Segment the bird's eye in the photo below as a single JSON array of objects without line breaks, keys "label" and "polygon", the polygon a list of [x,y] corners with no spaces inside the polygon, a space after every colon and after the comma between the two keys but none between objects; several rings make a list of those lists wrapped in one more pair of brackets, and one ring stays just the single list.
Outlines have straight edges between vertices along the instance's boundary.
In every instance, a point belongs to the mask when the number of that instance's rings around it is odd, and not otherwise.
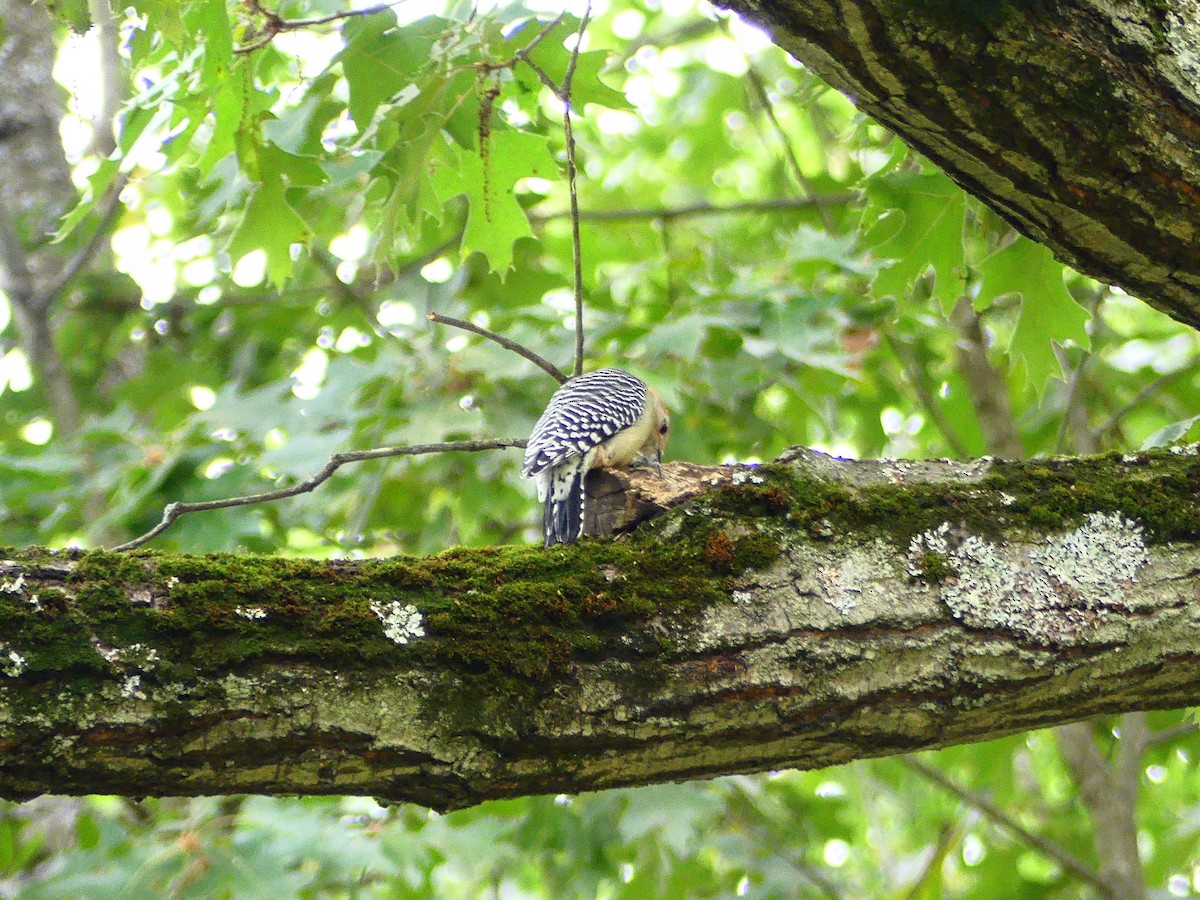
[{"label": "bird's eye", "polygon": [[660,426],[659,430],[660,434],[665,434],[669,431],[669,427],[670,427],[668,422],[663,422]]}]

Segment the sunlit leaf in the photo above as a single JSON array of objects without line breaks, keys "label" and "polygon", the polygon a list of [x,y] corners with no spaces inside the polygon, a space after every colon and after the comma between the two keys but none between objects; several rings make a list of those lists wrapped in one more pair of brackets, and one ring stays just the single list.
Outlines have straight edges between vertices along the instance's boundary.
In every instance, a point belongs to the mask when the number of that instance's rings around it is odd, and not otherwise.
[{"label": "sunlit leaf", "polygon": [[892,262],[879,270],[871,289],[876,296],[903,297],[916,279],[931,266],[936,280],[930,295],[948,312],[963,290],[964,268],[963,230],[964,194],[945,174],[938,173],[895,172],[867,181],[867,192],[870,202],[864,221],[874,224],[865,241],[880,258]]},{"label": "sunlit leaf", "polygon": [[468,196],[469,212],[461,249],[463,256],[475,251],[483,253],[493,270],[504,272],[512,265],[512,246],[516,239],[533,235],[526,213],[515,197],[514,186],[519,179],[526,177],[552,177],[556,171],[554,160],[548,155],[546,138],[512,129],[500,129],[492,132],[483,147],[481,156],[451,144],[446,145],[448,156],[454,162],[438,166],[433,173],[432,185],[443,202],[461,194]]},{"label": "sunlit leaf", "polygon": [[1028,382],[1040,397],[1049,378],[1062,374],[1053,346],[1070,340],[1085,348],[1090,345],[1086,328],[1088,313],[1074,301],[1063,282],[1063,265],[1055,260],[1049,250],[1023,237],[980,264],[982,287],[976,304],[984,307],[1003,293],[1020,292],[1022,299],[1020,313],[1010,345],[1014,360],[1022,362]]},{"label": "sunlit leaf", "polygon": [[87,0],[44,0],[47,6],[57,19],[68,26],[77,34],[82,34],[88,31],[92,24]]},{"label": "sunlit leaf", "polygon": [[1143,442],[1140,449],[1146,450],[1169,445],[1183,438],[1200,420],[1200,414],[1167,425],[1148,436]]},{"label": "sunlit leaf", "polygon": [[263,182],[252,194],[242,217],[227,246],[227,252],[235,260],[256,249],[264,250],[267,258],[267,271],[272,284],[281,285],[286,281],[293,269],[292,245],[307,243],[310,236],[309,228],[286,200],[284,182],[276,174]]}]

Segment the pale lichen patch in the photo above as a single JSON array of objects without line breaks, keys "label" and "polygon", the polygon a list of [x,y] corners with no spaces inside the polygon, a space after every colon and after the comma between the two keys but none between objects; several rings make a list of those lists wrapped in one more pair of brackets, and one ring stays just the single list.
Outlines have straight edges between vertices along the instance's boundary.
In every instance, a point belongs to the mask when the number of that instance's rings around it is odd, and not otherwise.
[{"label": "pale lichen patch", "polygon": [[1109,619],[1105,606],[1120,603],[1148,557],[1141,526],[1118,514],[1092,513],[1081,527],[1063,534],[1051,536],[1036,546],[994,544],[978,535],[967,535],[947,556],[955,574],[942,585],[941,596],[956,618],[971,627],[1006,630],[1038,643],[1069,643],[1089,638]]},{"label": "pale lichen patch", "polygon": [[762,484],[766,481],[762,476],[755,474],[751,471],[737,471],[731,477],[731,483],[735,485],[742,485],[748,482],[752,484]]},{"label": "pale lichen patch", "polygon": [[1124,585],[1133,581],[1138,571],[1149,560],[1141,526],[1119,514],[1091,513],[1081,527],[1066,534],[1051,537],[1044,548],[1037,549],[1031,555],[1033,562],[1041,566],[1048,575],[1060,583],[1071,587],[1094,602],[1109,602],[1120,597]]},{"label": "pale lichen patch", "polygon": [[24,588],[26,582],[24,573],[18,573],[16,578],[7,578],[0,582],[0,592],[11,593],[20,593]]},{"label": "pale lichen patch", "polygon": [[115,665],[120,663],[122,656],[122,652],[120,648],[109,646],[104,644],[97,639],[92,639],[93,647],[104,660]]},{"label": "pale lichen patch", "polygon": [[906,560],[906,572],[913,578],[919,578],[924,577],[926,570],[927,555],[932,553],[947,561],[950,553],[950,525],[944,522],[936,529],[932,529],[915,536],[910,540]]},{"label": "pale lichen patch", "polygon": [[25,670],[27,661],[20,653],[0,642],[0,670],[8,677],[19,677]]},{"label": "pale lichen patch", "polygon": [[891,576],[890,560],[893,554],[890,546],[879,538],[864,546],[850,548],[835,564],[819,568],[816,574],[821,598],[845,617],[849,616],[863,603],[868,601],[871,609],[886,607],[886,582]]},{"label": "pale lichen patch", "polygon": [[125,678],[121,687],[121,697],[132,699],[147,699],[141,688],[141,675],[134,674]]},{"label": "pale lichen patch", "polygon": [[149,672],[156,668],[160,659],[159,654],[156,648],[140,643],[135,643],[127,647],[117,647],[108,645],[93,637],[92,645],[101,658],[119,670],[132,669],[136,671]]},{"label": "pale lichen patch", "polygon": [[267,616],[267,612],[263,607],[257,606],[239,606],[235,608],[235,613],[241,617],[252,620],[259,620],[263,619]]},{"label": "pale lichen patch", "polygon": [[407,644],[411,638],[424,637],[423,618],[419,610],[409,604],[403,604],[398,601],[383,603],[372,600],[369,606],[383,624],[385,636],[397,644]]}]

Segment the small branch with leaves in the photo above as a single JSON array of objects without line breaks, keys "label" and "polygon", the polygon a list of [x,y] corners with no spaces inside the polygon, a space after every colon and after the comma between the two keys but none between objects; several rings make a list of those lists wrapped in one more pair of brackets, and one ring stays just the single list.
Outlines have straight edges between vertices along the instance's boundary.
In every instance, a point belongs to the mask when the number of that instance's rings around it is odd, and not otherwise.
[{"label": "small branch with leaves", "polygon": [[582,270],[582,257],[577,179],[576,149],[572,118],[572,87],[584,34],[589,23],[592,11],[589,0],[575,34],[575,40],[561,84],[556,83],[552,77],[530,57],[530,53],[564,20],[565,12],[550,20],[529,43],[506,60],[494,63],[482,62],[477,66],[482,74],[502,69],[510,69],[523,62],[563,105],[563,122],[572,229],[573,269],[573,285],[576,339],[573,376],[577,377],[583,373],[584,344]]}]

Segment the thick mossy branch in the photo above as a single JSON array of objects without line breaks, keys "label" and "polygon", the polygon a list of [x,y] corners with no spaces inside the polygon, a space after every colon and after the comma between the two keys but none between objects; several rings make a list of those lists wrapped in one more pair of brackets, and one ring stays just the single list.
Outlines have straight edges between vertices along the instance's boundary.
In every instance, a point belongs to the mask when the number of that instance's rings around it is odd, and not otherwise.
[{"label": "thick mossy branch", "polygon": [[[95,647],[156,647],[155,680],[218,675],[239,667],[310,659],[345,670],[409,667],[415,662],[456,670],[461,676],[510,674],[522,678],[545,678],[577,653],[602,653],[626,638],[632,626],[663,614],[683,618],[728,595],[720,577],[732,574],[737,566],[710,564],[700,552],[588,541],[576,548],[553,551],[523,547],[452,550],[430,558],[324,562],[226,554],[182,556],[146,551],[130,554],[98,552],[47,556],[41,551],[6,551],[7,591],[0,592],[4,645],[22,655],[24,674],[33,678],[65,671],[104,677],[119,669]],[[422,635],[400,654],[381,626],[382,615],[374,610],[395,602],[419,611]],[[65,578],[31,580],[41,562],[71,570]],[[26,572],[19,590],[11,573]]]},{"label": "thick mossy branch", "polygon": [[1171,452],[1025,463],[851,462],[796,450],[761,468],[669,466],[664,476],[624,475],[597,505],[620,504],[621,490],[639,493],[638,517],[672,507],[618,541],[587,540],[573,547],[458,549],[425,559],[323,561],[224,556],[0,551],[0,794],[21,797],[45,791],[180,794],[221,792],[363,793],[448,807],[530,792],[566,791],[798,765],[810,766],[989,737],[1099,712],[1184,705],[1200,701],[1195,574],[1200,570],[1200,460]]},{"label": "thick mossy branch", "polygon": [[1030,0],[722,0],[724,4],[771,31],[774,40],[945,171],[1023,233],[1049,247],[1059,259],[1100,280],[1119,285],[1182,322],[1200,327],[1200,255],[1194,251],[1200,225],[1200,12],[1191,0],[1062,0],[1052,3]]}]

